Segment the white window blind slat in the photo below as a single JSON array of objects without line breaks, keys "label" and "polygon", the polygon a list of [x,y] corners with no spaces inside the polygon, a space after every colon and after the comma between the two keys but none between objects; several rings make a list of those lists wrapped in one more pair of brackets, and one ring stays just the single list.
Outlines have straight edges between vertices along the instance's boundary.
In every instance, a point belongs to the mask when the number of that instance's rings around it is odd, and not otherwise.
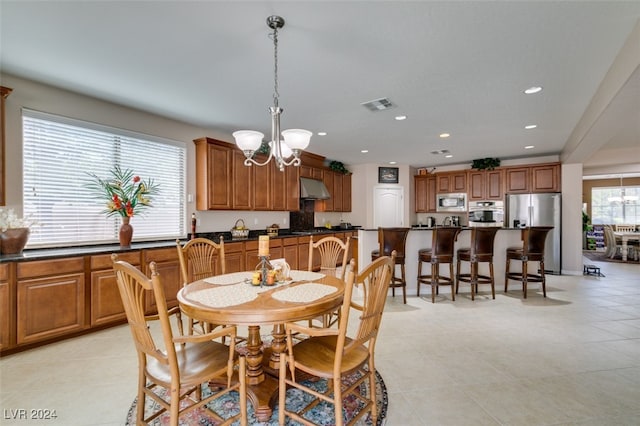
[{"label": "white window blind slat", "polygon": [[116,164],[125,169],[130,169],[144,180],[152,179],[159,185],[159,193],[153,197],[152,207],[133,217],[131,223],[134,228],[134,241],[165,239],[185,236],[184,196],[186,183],[185,172],[186,147],[184,143],[171,141],[95,124],[25,109],[23,115],[23,199],[24,213],[37,221],[39,225],[32,229],[28,247],[68,246],[118,242],[119,217],[106,218],[104,201],[97,199],[86,186],[93,180],[88,173],[93,173],[103,178],[108,178],[111,170]]}]

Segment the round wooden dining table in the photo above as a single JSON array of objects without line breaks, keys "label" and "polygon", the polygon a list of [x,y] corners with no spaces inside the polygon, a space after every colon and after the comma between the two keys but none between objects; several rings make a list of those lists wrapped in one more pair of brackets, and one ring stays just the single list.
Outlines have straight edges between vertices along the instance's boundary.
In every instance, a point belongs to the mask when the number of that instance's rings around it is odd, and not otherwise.
[{"label": "round wooden dining table", "polygon": [[[266,422],[271,418],[277,397],[278,382],[277,378],[280,356],[286,349],[286,337],[283,324],[311,319],[333,311],[340,307],[343,301],[345,282],[337,277],[307,271],[290,271],[291,280],[271,286],[254,286],[250,283],[252,272],[240,272],[216,276],[196,281],[185,286],[179,291],[177,297],[182,311],[187,315],[199,321],[220,325],[248,326],[248,333],[246,347],[248,398],[254,409],[256,417],[260,422]],[[264,350],[259,327],[273,324],[271,348]]]}]

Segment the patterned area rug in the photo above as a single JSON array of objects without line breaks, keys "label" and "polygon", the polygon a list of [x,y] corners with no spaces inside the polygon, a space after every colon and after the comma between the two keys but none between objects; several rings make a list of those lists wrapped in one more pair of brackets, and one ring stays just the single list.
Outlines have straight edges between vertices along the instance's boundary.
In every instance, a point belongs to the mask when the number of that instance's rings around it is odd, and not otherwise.
[{"label": "patterned area rug", "polygon": [[[239,402],[237,393],[233,392],[228,395],[208,405],[225,419],[239,413]],[[215,426],[219,424],[215,419],[208,415],[206,409],[197,409],[180,419],[180,425]],[[324,402],[319,404],[308,413],[307,417],[320,425],[333,425],[333,405]],[[380,374],[376,371],[376,395],[379,411],[377,425],[382,425],[387,412],[388,400],[386,387]],[[307,406],[310,396],[295,389],[290,389],[287,393],[287,406],[293,408],[297,406],[302,407]],[[258,422],[254,415],[253,408],[248,403],[248,425],[278,426],[278,407],[276,406],[269,422]],[[345,419],[351,419],[360,411],[360,404],[358,399],[352,396],[344,403],[344,411]],[[126,417],[126,426],[133,426],[136,422],[137,400],[134,401]],[[326,390],[327,384],[326,380],[304,383],[321,392]],[[158,426],[169,424],[168,414],[166,413],[150,424]],[[362,426],[373,424],[368,413],[355,424]],[[146,412],[157,409],[157,404],[153,402],[155,406],[151,407],[151,401],[147,398]],[[355,374],[344,378],[343,383],[352,382],[359,377]],[[359,390],[363,393],[369,393],[367,380],[367,384],[363,384]],[[203,394],[207,395],[211,392],[208,387],[203,386]],[[298,425],[299,423],[287,419],[286,425]]]},{"label": "patterned area rug", "polygon": [[609,258],[605,256],[604,252],[595,251],[589,250],[583,250],[583,256],[591,261],[606,262],[621,263],[632,263],[639,264],[640,260],[635,260],[629,257],[627,262],[623,261],[620,255],[618,255],[613,258]]}]

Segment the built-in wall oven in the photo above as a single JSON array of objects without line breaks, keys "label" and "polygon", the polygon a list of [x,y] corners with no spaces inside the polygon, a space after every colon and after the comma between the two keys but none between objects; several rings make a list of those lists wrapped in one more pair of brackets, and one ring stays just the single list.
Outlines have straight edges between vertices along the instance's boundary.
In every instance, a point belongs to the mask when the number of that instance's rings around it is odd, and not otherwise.
[{"label": "built-in wall oven", "polygon": [[469,204],[469,227],[477,227],[481,226],[490,227],[490,226],[503,227],[504,223],[504,201],[471,201]]}]

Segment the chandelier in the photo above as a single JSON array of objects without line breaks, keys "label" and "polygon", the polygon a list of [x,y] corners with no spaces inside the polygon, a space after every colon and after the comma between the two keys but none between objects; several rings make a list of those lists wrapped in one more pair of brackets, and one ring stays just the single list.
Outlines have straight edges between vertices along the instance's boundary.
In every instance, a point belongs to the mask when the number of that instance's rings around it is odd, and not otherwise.
[{"label": "chandelier", "polygon": [[251,130],[240,130],[233,133],[238,148],[243,151],[246,157],[244,163],[247,167],[253,164],[260,166],[267,165],[273,158],[280,171],[284,171],[285,166],[297,166],[301,164],[300,156],[302,152],[309,144],[312,132],[301,129],[288,129],[280,132],[280,117],[283,110],[279,106],[278,77],[278,30],[282,28],[285,22],[282,17],[273,15],[268,17],[266,21],[269,28],[274,31],[268,35],[273,39],[274,49],[274,82],[273,105],[269,109],[271,116],[271,138],[269,142],[269,154],[265,161],[261,163],[255,159],[254,155],[263,143],[264,134],[260,132]]}]

